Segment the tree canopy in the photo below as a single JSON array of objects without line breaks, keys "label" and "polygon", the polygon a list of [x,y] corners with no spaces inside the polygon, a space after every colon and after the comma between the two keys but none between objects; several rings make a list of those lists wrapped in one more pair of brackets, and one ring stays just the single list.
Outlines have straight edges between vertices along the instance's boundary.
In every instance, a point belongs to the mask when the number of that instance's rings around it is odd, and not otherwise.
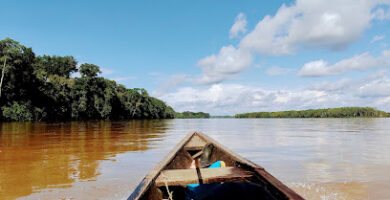
[{"label": "tree canopy", "polygon": [[184,111],[186,112],[178,113],[180,112],[175,113],[175,118],[210,118],[210,114],[208,113],[200,112],[196,112]]},{"label": "tree canopy", "polygon": [[383,111],[376,110],[375,108],[367,107],[342,107],[340,108],[316,109],[305,110],[299,111],[290,111],[268,112],[258,112],[250,113],[236,114],[234,118],[336,118],[359,117],[390,117],[390,113],[387,113]]},{"label": "tree canopy", "polygon": [[[101,119],[149,119],[174,118],[174,110],[162,101],[149,95],[146,90],[137,88],[129,89],[122,85],[118,84],[114,81],[99,77],[100,69],[97,65],[85,63],[80,65],[79,70],[77,67],[77,61],[71,56],[53,56],[45,55],[36,57],[31,48],[28,48],[9,38],[0,41],[0,68],[2,73],[0,87],[0,121],[7,121],[55,120],[78,120]],[[81,77],[72,78],[72,73],[79,72]]]}]

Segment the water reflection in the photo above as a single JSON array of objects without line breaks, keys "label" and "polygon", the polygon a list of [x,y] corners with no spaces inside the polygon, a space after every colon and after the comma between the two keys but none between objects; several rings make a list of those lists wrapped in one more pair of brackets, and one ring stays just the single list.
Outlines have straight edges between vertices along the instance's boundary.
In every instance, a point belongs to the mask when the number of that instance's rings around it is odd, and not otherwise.
[{"label": "water reflection", "polygon": [[138,121],[114,122],[107,121],[85,122],[53,123],[0,123],[0,196],[7,199],[12,199],[30,194],[36,191],[51,187],[60,188],[72,187],[72,182],[93,181],[99,173],[99,163],[103,160],[112,160],[118,153],[133,151],[144,151],[153,148],[153,143],[163,139],[165,131],[169,128],[165,120],[142,120]]}]

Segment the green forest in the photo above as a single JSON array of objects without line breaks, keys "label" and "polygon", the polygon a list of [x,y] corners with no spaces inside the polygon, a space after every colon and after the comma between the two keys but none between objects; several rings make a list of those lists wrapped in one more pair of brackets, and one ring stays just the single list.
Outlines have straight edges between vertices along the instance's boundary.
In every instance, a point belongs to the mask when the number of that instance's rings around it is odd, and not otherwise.
[{"label": "green forest", "polygon": [[196,112],[184,111],[186,112],[178,113],[180,112],[175,113],[175,118],[183,118],[181,119],[190,118],[210,118],[210,114],[208,113],[200,112]]},{"label": "green forest", "polygon": [[368,107],[343,107],[339,108],[315,109],[304,110],[300,111],[291,110],[293,111],[266,112],[258,112],[250,113],[236,114],[234,118],[338,118],[361,117],[390,117],[390,113],[387,113],[383,111],[380,111],[374,108]]},{"label": "green forest", "polygon": [[[159,99],[150,96],[146,90],[137,88],[129,89],[122,85],[99,76],[101,72],[99,66],[92,64],[85,63],[77,67],[77,61],[71,56],[52,56],[46,55],[40,56],[36,56],[31,48],[28,48],[9,38],[0,41],[0,64],[1,68],[0,91],[0,121],[29,121],[52,120],[79,120],[102,119],[149,119],[174,118],[175,114],[174,110]],[[80,72],[80,77],[71,78],[72,73]]]}]

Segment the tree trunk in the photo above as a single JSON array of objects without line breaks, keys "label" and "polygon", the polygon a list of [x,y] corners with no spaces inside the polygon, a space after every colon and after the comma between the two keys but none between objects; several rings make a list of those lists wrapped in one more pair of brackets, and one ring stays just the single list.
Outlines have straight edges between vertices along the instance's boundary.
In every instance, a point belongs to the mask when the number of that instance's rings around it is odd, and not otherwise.
[{"label": "tree trunk", "polygon": [[1,99],[2,85],[5,72],[6,62],[7,58],[5,58],[4,64],[2,69],[2,73],[0,83],[0,97]]}]

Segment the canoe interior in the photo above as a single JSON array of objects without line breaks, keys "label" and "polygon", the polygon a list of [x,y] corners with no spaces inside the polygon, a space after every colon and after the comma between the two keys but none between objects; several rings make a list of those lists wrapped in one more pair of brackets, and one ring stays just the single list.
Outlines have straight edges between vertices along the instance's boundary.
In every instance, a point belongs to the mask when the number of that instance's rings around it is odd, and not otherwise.
[{"label": "canoe interior", "polygon": [[177,145],[173,149],[143,180],[128,199],[133,200],[137,199],[144,200],[157,200],[168,199],[167,185],[169,192],[173,192],[173,200],[178,200],[185,199],[186,184],[191,183],[197,183],[197,179],[195,179],[195,169],[189,169],[193,160],[192,156],[202,150],[207,143],[212,143],[214,147],[211,158],[211,162],[215,162],[221,160],[226,163],[226,169],[213,172],[211,169],[200,169],[204,175],[204,179],[207,183],[232,182],[249,182],[257,184],[270,193],[274,199],[304,199],[271,175],[260,166],[234,153],[206,135],[199,132],[194,132],[189,134]]}]

